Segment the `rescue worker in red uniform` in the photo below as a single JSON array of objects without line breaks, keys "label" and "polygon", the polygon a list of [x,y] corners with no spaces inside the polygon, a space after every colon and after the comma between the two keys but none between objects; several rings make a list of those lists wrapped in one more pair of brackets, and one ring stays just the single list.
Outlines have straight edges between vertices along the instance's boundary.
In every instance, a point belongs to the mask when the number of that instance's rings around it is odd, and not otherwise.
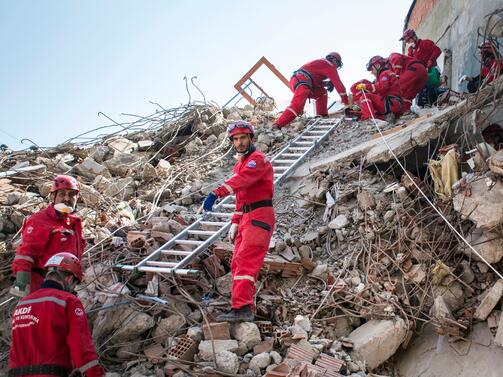
[{"label": "rescue worker in red uniform", "polygon": [[11,345],[9,359],[9,377],[22,376],[53,376],[68,377],[76,368],[83,375],[87,377],[100,377],[105,374],[99,365],[85,311],[81,302],[72,292],[74,288],[82,279],[82,271],[79,259],[71,253],[61,252],[53,255],[45,264],[47,275],[40,289],[21,299],[16,307],[12,317],[12,328]]},{"label": "rescue worker in red uniform", "polygon": [[[308,98],[316,100],[316,114],[319,116],[328,116],[328,110],[327,106],[328,98],[326,86],[330,92],[335,88],[339,94],[343,103],[347,106],[348,100],[346,90],[339,77],[337,70],[342,67],[341,55],[336,52],[332,52],[327,55],[325,59],[318,59],[305,64],[301,68],[294,72],[290,82],[290,88],[294,95],[290,105],[275,122],[273,128],[281,128],[287,125],[302,113],[306,102]],[[328,78],[328,82],[324,81]]]},{"label": "rescue worker in red uniform", "polygon": [[273,179],[274,175],[272,166],[263,153],[255,149],[253,144],[254,130],[250,123],[243,121],[238,121],[229,125],[227,130],[229,137],[239,157],[238,161],[233,170],[234,175],[206,197],[203,206],[203,210],[211,212],[217,198],[235,194],[236,200],[236,209],[231,221],[232,225],[229,231],[229,240],[234,243],[234,249],[231,267],[232,273],[232,310],[217,317],[217,320],[233,322],[240,321],[252,321],[254,317],[254,303],[255,283],[267,252],[275,223],[275,215],[272,203],[274,188]]},{"label": "rescue worker in red uniform", "polygon": [[83,238],[81,219],[72,214],[76,207],[78,196],[80,190],[77,180],[70,176],[60,175],[55,177],[51,189],[51,204],[46,208],[34,214],[23,223],[21,243],[17,249],[12,265],[12,269],[16,280],[10,291],[13,296],[23,297],[39,288],[44,278],[43,266],[49,258],[60,250],[64,250],[72,253],[80,259],[85,247],[85,242]]},{"label": "rescue worker in red uniform", "polygon": [[476,92],[483,83],[489,83],[503,73],[503,60],[495,43],[491,41],[486,41],[479,47],[481,59],[481,64],[480,75],[473,77],[463,76],[460,81],[464,80],[468,81],[468,91],[472,93]]},{"label": "rescue worker in red uniform", "polygon": [[403,109],[403,102],[401,96],[400,85],[397,77],[387,64],[387,62],[382,56],[373,56],[367,64],[366,68],[373,73],[376,78],[375,82],[370,84],[362,83],[356,85],[356,89],[360,91],[365,90],[365,96],[361,95],[360,105],[362,113],[360,120],[364,120],[372,118],[380,119],[384,120],[386,115],[391,113],[397,116],[401,116]]},{"label": "rescue worker in red uniform", "polygon": [[428,70],[433,67],[437,65],[437,58],[441,55],[441,51],[439,47],[432,41],[427,39],[419,39],[416,34],[414,30],[410,29],[406,29],[403,34],[400,40],[401,42],[402,40],[407,44],[412,44],[408,49],[407,55],[417,60],[421,61]]},{"label": "rescue worker in red uniform", "polygon": [[404,100],[404,106],[403,110],[405,111],[409,109],[412,102],[411,102],[426,84],[428,79],[428,74],[424,64],[420,61],[412,57],[397,53],[391,53],[387,59],[392,71],[398,76],[403,102]]}]

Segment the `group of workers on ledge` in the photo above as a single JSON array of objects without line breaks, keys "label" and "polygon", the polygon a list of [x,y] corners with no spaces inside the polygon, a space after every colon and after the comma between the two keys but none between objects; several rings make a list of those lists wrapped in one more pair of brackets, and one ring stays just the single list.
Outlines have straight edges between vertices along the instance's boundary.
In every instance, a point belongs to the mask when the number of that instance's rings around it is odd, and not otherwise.
[{"label": "group of workers on ledge", "polygon": [[[365,68],[375,76],[374,82],[364,79],[351,85],[352,103],[347,109],[362,121],[372,117],[383,120],[388,117],[398,117],[410,110],[414,97],[418,106],[433,105],[442,91],[440,71],[436,62],[441,53],[440,48],[431,40],[418,38],[414,30],[406,28],[400,40],[408,44],[407,54],[393,53],[386,58],[378,55],[371,58]],[[318,59],[307,63],[294,72],[290,80],[290,88],[294,94],[291,103],[275,121],[273,128],[280,129],[286,126],[302,113],[307,99],[314,99],[316,106],[316,116],[328,117],[328,95],[335,87],[345,107],[349,105],[346,89],[337,72],[342,66],[342,59],[339,53],[331,52],[323,59]],[[460,81],[468,80],[468,91],[473,94],[483,84],[491,82],[503,72],[503,60],[495,41],[487,40],[479,46],[481,65],[480,74],[475,77],[463,76]]]},{"label": "group of workers on ledge", "polygon": [[[105,371],[100,367],[83,305],[74,293],[75,286],[82,281],[81,259],[85,248],[81,219],[75,214],[80,190],[78,181],[72,176],[60,175],[54,179],[50,192],[51,202],[48,207],[34,214],[22,225],[22,242],[17,249],[12,268],[16,279],[9,293],[20,298],[12,316],[12,331],[8,376],[65,376],[81,374],[90,377],[102,377]],[[216,320],[232,322],[254,320],[255,283],[263,263],[275,225],[275,215],[272,203],[274,188],[274,174],[272,166],[264,154],[254,148],[254,128],[249,122],[237,121],[227,126],[228,137],[238,157],[232,176],[208,195],[203,204],[204,211],[211,212],[217,198],[235,194],[236,206],[228,236],[234,247],[232,263],[232,302],[230,311],[219,316]],[[430,89],[428,85],[432,72],[439,76],[436,60],[441,52],[433,41],[419,39],[413,30],[406,29],[401,39],[410,45],[407,55],[395,53],[386,58],[375,56],[370,59],[366,67],[375,77],[375,81],[361,80],[351,86],[353,102],[361,111],[360,119],[383,118],[388,114],[400,115],[409,110],[414,98]],[[315,60],[304,65],[293,74],[289,84],[294,95],[290,105],[276,121],[274,127],[284,127],[301,114],[308,98],[315,99],[317,116],[328,116],[327,92],[336,89],[345,105],[349,105],[348,96],[336,70],[342,67],[342,57],[336,52],[331,52],[323,59]],[[474,92],[483,84],[494,80],[503,68],[503,62],[495,44],[488,41],[479,46],[483,65],[479,76],[473,77],[464,76],[470,92]]]}]

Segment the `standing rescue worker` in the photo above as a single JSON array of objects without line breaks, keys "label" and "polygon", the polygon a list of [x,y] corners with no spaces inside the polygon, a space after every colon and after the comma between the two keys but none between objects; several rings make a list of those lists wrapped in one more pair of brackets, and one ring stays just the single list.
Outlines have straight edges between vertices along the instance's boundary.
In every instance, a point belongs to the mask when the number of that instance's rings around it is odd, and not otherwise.
[{"label": "standing rescue worker", "polygon": [[428,79],[428,74],[426,69],[422,62],[412,57],[397,53],[391,53],[387,60],[390,65],[392,70],[398,77],[403,101],[404,102],[403,111],[409,110],[411,105],[412,101],[426,84]]},{"label": "standing rescue worker", "polygon": [[13,296],[23,297],[39,288],[44,279],[44,272],[43,267],[49,258],[59,251],[64,250],[72,253],[80,259],[85,247],[85,242],[83,238],[81,219],[71,213],[75,210],[80,189],[76,179],[66,175],[57,175],[53,181],[51,189],[51,204],[46,208],[34,214],[23,223],[21,243],[17,249],[12,265],[12,269],[16,280],[10,291]]},{"label": "standing rescue worker", "polygon": [[[294,72],[290,80],[290,88],[294,95],[290,105],[275,122],[273,128],[281,128],[287,125],[302,113],[306,102],[308,98],[316,100],[316,115],[321,116],[328,116],[328,107],[327,109],[328,98],[326,86],[330,92],[335,88],[339,94],[343,103],[347,106],[348,100],[346,90],[339,77],[337,70],[342,67],[341,55],[336,52],[332,52],[327,55],[325,59],[318,59],[305,64],[301,68]],[[330,81],[325,82],[326,78]]]},{"label": "standing rescue worker", "polygon": [[16,307],[12,317],[12,328],[11,345],[9,359],[9,377],[22,376],[54,376],[67,377],[75,368],[86,377],[100,377],[105,374],[99,365],[85,311],[81,302],[72,292],[74,288],[82,279],[82,271],[79,259],[71,253],[61,252],[53,255],[45,264],[47,275],[40,289],[20,300]]},{"label": "standing rescue worker", "polygon": [[217,320],[233,322],[240,321],[252,321],[254,317],[254,303],[255,283],[267,252],[275,223],[275,215],[272,203],[274,188],[272,166],[263,153],[256,150],[253,144],[254,130],[250,123],[243,121],[238,121],[230,124],[227,129],[228,135],[239,158],[233,170],[234,175],[207,196],[202,207],[206,211],[211,211],[217,198],[235,194],[236,200],[236,209],[231,221],[232,225],[229,231],[229,240],[234,243],[234,249],[231,267],[232,275],[232,310],[217,317]]},{"label": "standing rescue worker", "polygon": [[432,41],[427,39],[419,39],[416,34],[414,30],[410,29],[406,29],[400,39],[401,42],[402,40],[407,44],[412,44],[408,49],[407,55],[417,60],[421,61],[428,70],[437,65],[437,58],[441,55],[441,51],[439,47]]},{"label": "standing rescue worker", "polygon": [[385,115],[392,114],[399,116],[403,113],[403,107],[399,82],[397,77],[387,64],[387,62],[382,56],[373,56],[366,65],[367,70],[372,72],[376,78],[375,82],[370,84],[362,83],[355,85],[358,91],[366,91],[365,96],[361,95],[360,104],[362,114],[360,120],[365,120],[371,118],[373,113],[374,118],[385,120]]},{"label": "standing rescue worker", "polygon": [[460,81],[467,80],[468,84],[467,88],[470,93],[476,92],[483,83],[489,83],[503,73],[503,60],[495,43],[489,40],[483,43],[479,48],[481,60],[481,65],[480,74],[474,77],[471,77],[464,75]]}]

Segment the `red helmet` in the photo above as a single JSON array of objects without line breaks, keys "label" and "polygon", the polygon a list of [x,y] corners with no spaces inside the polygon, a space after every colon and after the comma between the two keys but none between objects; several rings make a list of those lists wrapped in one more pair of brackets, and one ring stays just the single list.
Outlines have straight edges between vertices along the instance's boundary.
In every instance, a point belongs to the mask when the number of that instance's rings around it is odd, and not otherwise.
[{"label": "red helmet", "polygon": [[331,53],[327,54],[326,59],[335,63],[336,64],[338,69],[342,67],[343,64],[342,61],[340,54],[336,52],[329,52]]},{"label": "red helmet", "polygon": [[400,41],[404,40],[406,41],[411,38],[414,37],[416,37],[416,34],[414,30],[412,29],[406,29],[403,33],[402,38],[401,36]]},{"label": "red helmet", "polygon": [[56,269],[68,272],[74,275],[79,282],[81,282],[83,277],[81,263],[79,259],[73,254],[68,252],[61,252],[54,255],[48,259],[44,266],[45,269],[55,268]]},{"label": "red helmet", "polygon": [[235,121],[228,125],[227,130],[228,135],[231,140],[233,136],[237,134],[250,134],[253,139],[253,137],[255,132],[253,127],[251,123],[245,121],[239,120],[241,121]]},{"label": "red helmet", "polygon": [[65,189],[69,189],[74,190],[80,193],[80,189],[78,181],[73,177],[66,175],[59,175],[54,178],[50,192],[55,192],[59,190]]},{"label": "red helmet", "polygon": [[483,44],[479,46],[480,51],[483,52],[489,52],[493,53],[498,50],[496,45],[493,41],[489,40],[486,40],[486,41],[482,43]]},{"label": "red helmet", "polygon": [[371,71],[372,67],[376,64],[378,64],[382,65],[386,63],[386,59],[385,59],[381,56],[377,55],[377,56],[372,57],[369,61],[366,66],[367,71]]}]

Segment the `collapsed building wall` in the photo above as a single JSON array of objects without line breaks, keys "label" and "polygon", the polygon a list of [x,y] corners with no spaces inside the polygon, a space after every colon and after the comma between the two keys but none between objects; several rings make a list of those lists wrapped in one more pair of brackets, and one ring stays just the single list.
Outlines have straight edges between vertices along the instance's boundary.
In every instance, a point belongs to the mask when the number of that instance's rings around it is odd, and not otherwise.
[{"label": "collapsed building wall", "polygon": [[[485,34],[489,14],[503,7],[503,0],[488,0],[480,1],[458,0],[418,0],[412,2],[411,7],[405,21],[404,28],[411,28],[415,30],[419,38],[433,40],[441,49],[443,53],[438,60],[439,65],[448,77],[449,88],[458,91],[466,90],[466,83],[458,84],[459,78],[465,74],[472,76],[478,75],[480,68],[477,46],[481,44],[482,38],[478,33]],[[497,30],[490,25],[491,29],[498,34]],[[449,54],[444,51],[449,49]]]}]

